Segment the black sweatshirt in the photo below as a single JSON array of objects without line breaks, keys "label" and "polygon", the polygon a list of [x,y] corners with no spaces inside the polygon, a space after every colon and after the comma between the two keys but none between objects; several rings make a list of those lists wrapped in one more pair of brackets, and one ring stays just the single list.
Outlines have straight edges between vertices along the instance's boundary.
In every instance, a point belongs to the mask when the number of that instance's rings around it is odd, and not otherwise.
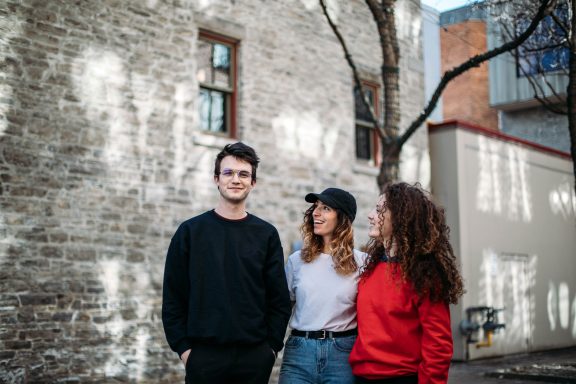
[{"label": "black sweatshirt", "polygon": [[291,307],[284,269],[283,251],[277,231],[272,225],[251,214],[240,220],[228,220],[218,215],[212,210],[188,220],[181,224],[172,238],[167,254],[163,286],[162,320],[167,340],[172,350],[180,355],[195,343],[228,344],[256,344],[266,340],[274,351],[282,350],[284,336],[291,312]]}]

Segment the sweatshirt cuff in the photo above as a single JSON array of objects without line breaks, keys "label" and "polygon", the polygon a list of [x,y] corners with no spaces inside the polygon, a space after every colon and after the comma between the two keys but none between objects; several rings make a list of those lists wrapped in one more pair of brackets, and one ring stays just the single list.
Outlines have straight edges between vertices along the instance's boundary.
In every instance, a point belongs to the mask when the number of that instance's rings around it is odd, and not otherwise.
[{"label": "sweatshirt cuff", "polygon": [[191,349],[191,345],[187,340],[183,340],[177,344],[174,350],[178,355],[179,358],[181,358],[181,355],[186,351],[189,349]]},{"label": "sweatshirt cuff", "polygon": [[282,350],[284,346],[283,342],[281,342],[279,343],[269,339],[268,342],[268,343],[273,351],[277,354]]}]

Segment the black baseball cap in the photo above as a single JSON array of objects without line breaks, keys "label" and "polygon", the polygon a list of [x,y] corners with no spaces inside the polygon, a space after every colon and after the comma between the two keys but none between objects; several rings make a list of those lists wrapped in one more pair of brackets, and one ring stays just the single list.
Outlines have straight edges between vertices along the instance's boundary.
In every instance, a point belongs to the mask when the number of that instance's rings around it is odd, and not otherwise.
[{"label": "black baseball cap", "polygon": [[318,200],[331,207],[340,210],[353,221],[354,221],[357,209],[356,201],[352,194],[339,188],[327,188],[321,193],[310,193],[305,196],[305,202],[314,203]]}]

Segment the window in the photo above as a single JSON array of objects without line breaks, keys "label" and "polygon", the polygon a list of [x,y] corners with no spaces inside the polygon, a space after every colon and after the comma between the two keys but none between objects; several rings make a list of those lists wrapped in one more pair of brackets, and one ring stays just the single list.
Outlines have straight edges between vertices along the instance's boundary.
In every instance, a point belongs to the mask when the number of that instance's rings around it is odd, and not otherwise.
[{"label": "window", "polygon": [[201,30],[198,42],[198,64],[197,77],[200,86],[199,105],[200,128],[204,131],[234,137],[235,133],[236,91],[236,57],[237,41]]},{"label": "window", "polygon": [[[370,117],[370,113],[364,105],[357,88],[354,89],[355,108],[355,122],[356,144],[356,155],[357,159],[366,161],[376,165],[376,161],[378,153],[378,136]],[[378,98],[378,87],[376,84],[364,82],[362,86],[363,91],[372,108],[373,108],[377,118],[379,118],[379,111],[377,102]]]},{"label": "window", "polygon": [[[565,41],[567,38],[566,34],[560,26],[553,20],[550,15],[543,19],[534,32],[518,49],[517,77],[556,72],[568,68],[569,60],[569,50]],[[564,26],[569,26],[568,7],[566,3],[562,3],[554,10],[554,14]],[[529,20],[522,20],[518,26],[518,33],[524,31],[529,24]]]}]

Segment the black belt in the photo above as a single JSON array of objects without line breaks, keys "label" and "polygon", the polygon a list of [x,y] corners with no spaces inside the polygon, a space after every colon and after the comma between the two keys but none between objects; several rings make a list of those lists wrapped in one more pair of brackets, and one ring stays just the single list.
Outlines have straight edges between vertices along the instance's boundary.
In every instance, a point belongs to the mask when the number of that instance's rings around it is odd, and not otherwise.
[{"label": "black belt", "polygon": [[339,332],[322,330],[318,331],[305,331],[295,330],[295,329],[291,331],[291,335],[296,336],[304,337],[312,339],[320,339],[335,338],[351,336],[357,335],[358,333],[356,328],[350,330]]}]

